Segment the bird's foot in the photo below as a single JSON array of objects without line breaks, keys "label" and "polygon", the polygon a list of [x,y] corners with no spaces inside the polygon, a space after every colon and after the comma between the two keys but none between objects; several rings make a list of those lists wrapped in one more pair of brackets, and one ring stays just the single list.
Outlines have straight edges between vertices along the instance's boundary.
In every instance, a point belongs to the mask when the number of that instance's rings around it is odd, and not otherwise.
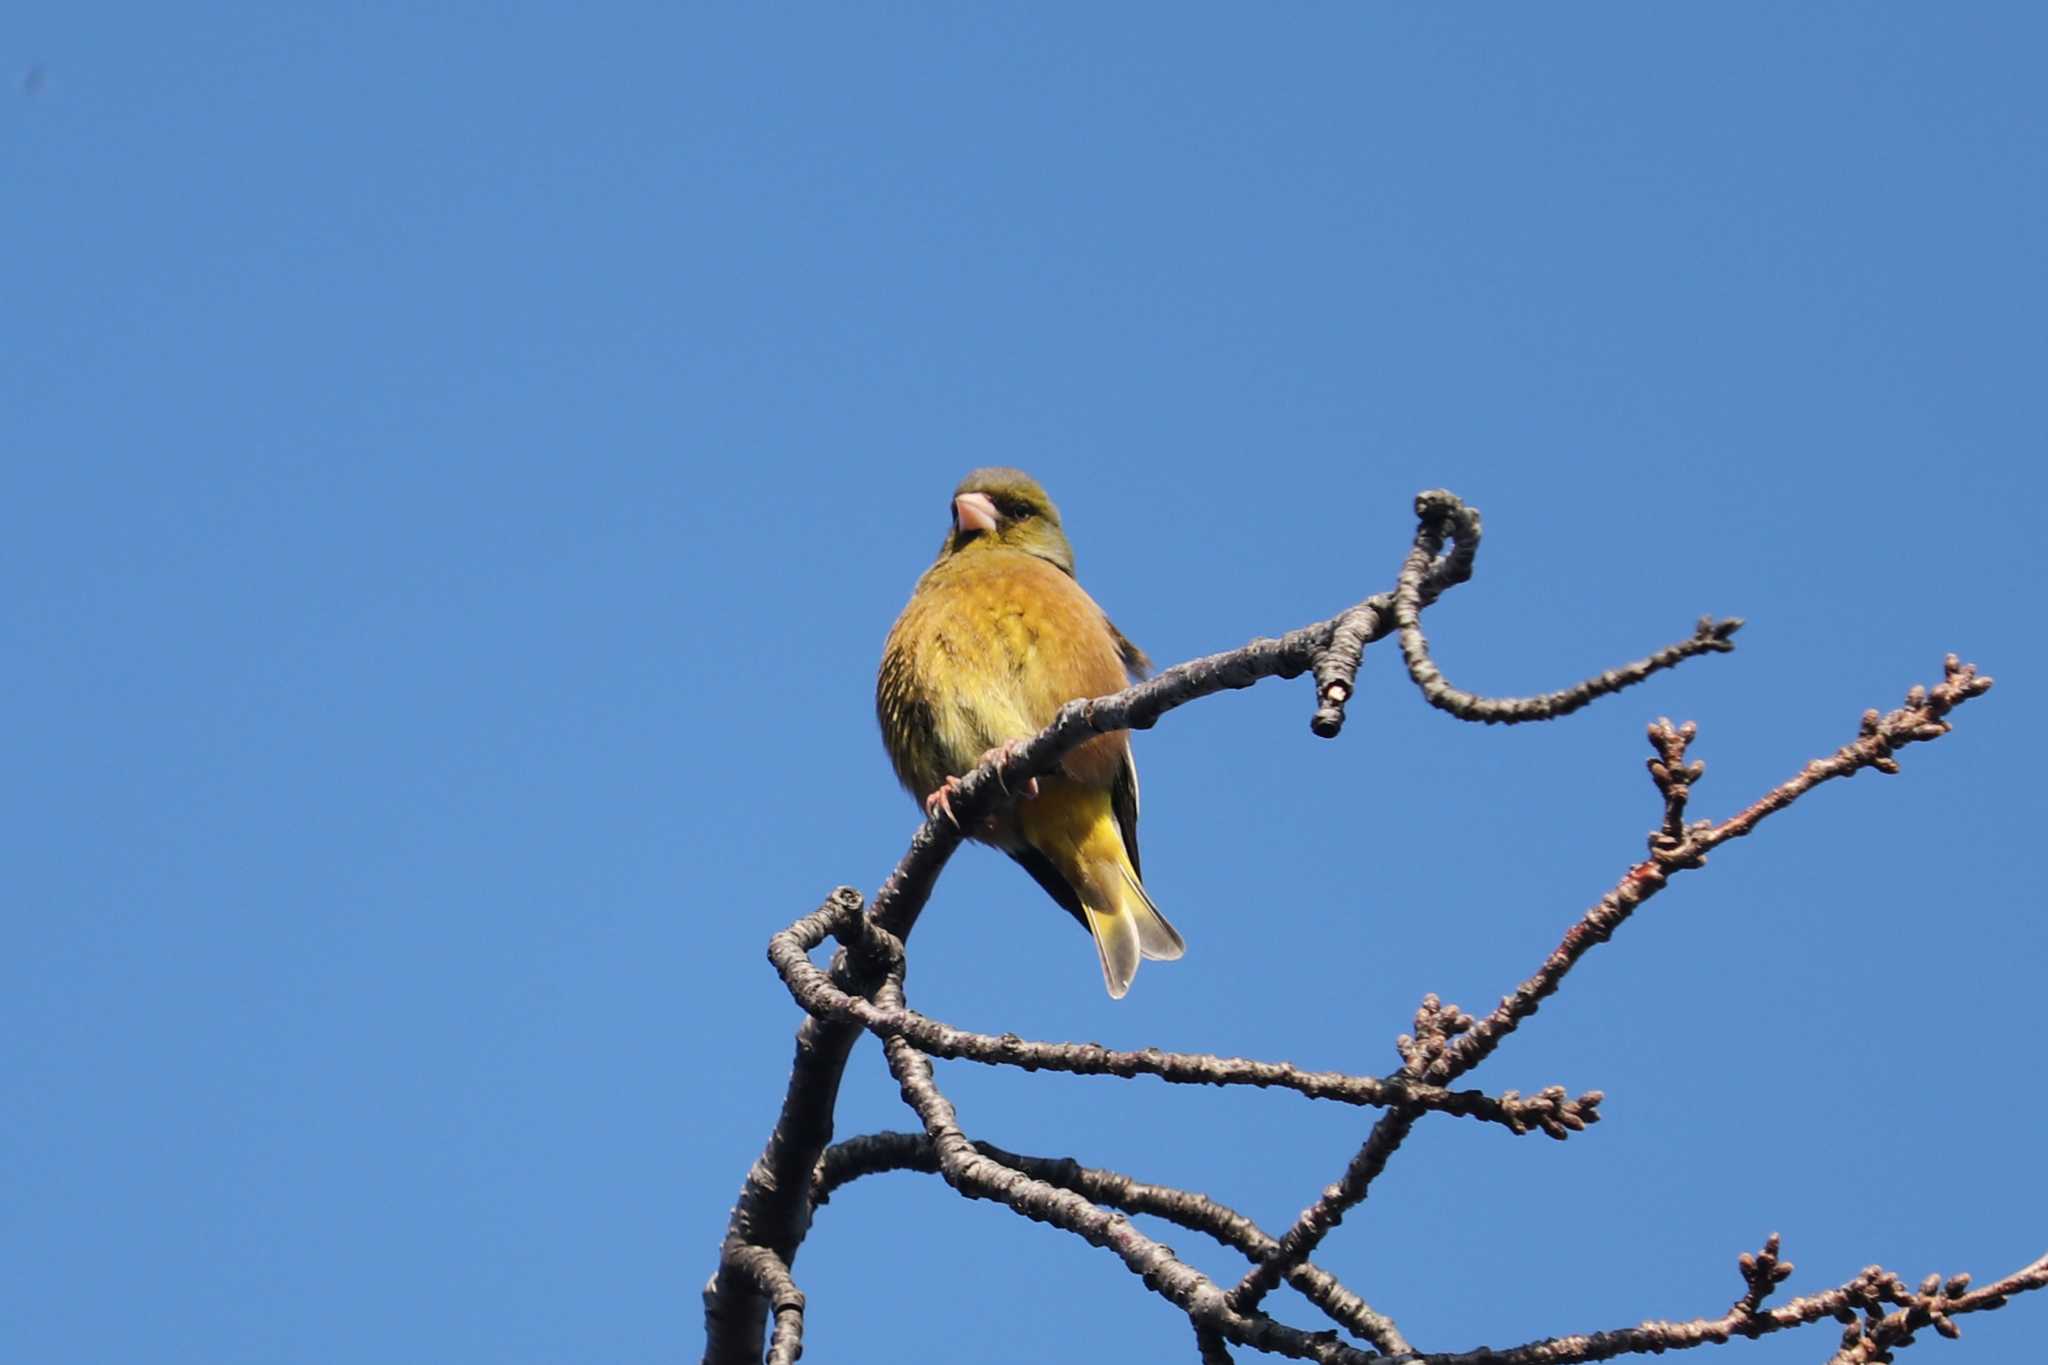
[{"label": "bird's foot", "polygon": [[[926,797],[923,804],[928,818],[942,816],[958,830],[966,832],[951,807],[952,800],[961,790],[962,778],[950,775]],[[1023,747],[1025,741],[1013,739],[986,751],[975,766],[999,765],[1013,760]],[[1027,779],[1018,791],[1013,792],[998,772],[997,779],[1005,793],[1021,800],[1033,799],[1040,793],[1037,778]],[[992,814],[982,823],[983,834],[993,833],[998,822]]]},{"label": "bird's foot", "polygon": [[[1024,746],[1025,740],[1012,739],[985,752],[979,761],[979,765],[1000,764],[1014,759]],[[1026,780],[1017,799],[1034,799],[1039,793],[1038,780],[1034,777]],[[998,781],[1007,794],[1011,791],[998,772]]]},{"label": "bird's foot", "polygon": [[961,778],[948,776],[942,784],[925,798],[924,806],[928,819],[941,815],[958,830],[962,828],[951,808],[951,799],[961,788]]}]

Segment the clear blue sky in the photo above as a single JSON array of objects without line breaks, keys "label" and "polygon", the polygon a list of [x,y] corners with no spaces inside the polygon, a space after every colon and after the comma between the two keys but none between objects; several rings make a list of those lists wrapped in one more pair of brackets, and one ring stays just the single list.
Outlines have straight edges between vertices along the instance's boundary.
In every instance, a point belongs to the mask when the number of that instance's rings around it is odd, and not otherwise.
[{"label": "clear blue sky", "polygon": [[[1703,611],[1748,617],[1740,646],[1551,727],[1486,731],[1429,712],[1379,650],[1341,741],[1312,739],[1305,682],[1212,699],[1141,736],[1147,881],[1192,945],[1113,1005],[1076,927],[1000,856],[966,849],[915,937],[912,1002],[961,1026],[1387,1070],[1420,995],[1488,1006],[1639,853],[1657,814],[1641,727],[1659,713],[1701,722],[1699,814],[1726,815],[1962,652],[2001,679],[1946,740],[1816,797],[1657,899],[1474,1082],[1606,1089],[1609,1120],[1568,1143],[1428,1121],[1322,1258],[1431,1349],[1720,1311],[1739,1292],[1733,1258],[1777,1228],[1808,1289],[1864,1267],[2001,1273],[2043,1250],[2039,753],[2048,99],[2038,5],[1420,7],[27,4],[0,24],[0,431],[0,848],[0,1355],[35,1363],[689,1360],[726,1211],[775,1114],[798,1016],[762,957],[766,938],[842,881],[873,889],[917,824],[873,733],[872,663],[969,466],[1023,465],[1062,501],[1087,587],[1163,663],[1317,619],[1392,581],[1417,488],[1451,486],[1487,515],[1479,575],[1430,617],[1444,670],[1481,692],[1555,687],[1684,634]],[[1176,1359],[1191,1338],[1108,1254],[902,1174],[850,1188],[823,1213],[798,1263],[817,1360]],[[973,1135],[1201,1188],[1278,1228],[1337,1173],[1371,1116],[1296,1099],[947,1066],[940,1072]],[[1916,1359],[2013,1360],[2048,1304],[2020,1302]],[[842,1132],[911,1124],[870,1045],[848,1071]],[[1826,1328],[1727,1356],[1809,1362],[1832,1348]],[[1178,1231],[1167,1240],[1219,1276],[1242,1264]]]}]

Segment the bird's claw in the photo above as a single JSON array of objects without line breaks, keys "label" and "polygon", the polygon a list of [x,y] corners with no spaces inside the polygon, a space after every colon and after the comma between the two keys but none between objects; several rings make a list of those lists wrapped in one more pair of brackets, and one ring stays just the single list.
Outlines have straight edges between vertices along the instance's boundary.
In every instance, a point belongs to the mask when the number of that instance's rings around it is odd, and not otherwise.
[{"label": "bird's claw", "polygon": [[957,777],[948,777],[942,784],[925,798],[924,806],[928,819],[941,815],[958,830],[962,828],[950,805],[951,797],[959,791],[962,781]]},{"label": "bird's claw", "polygon": [[[1000,765],[1014,759],[1024,746],[1024,741],[1012,739],[985,752],[979,761],[980,765],[994,764],[998,766],[997,781],[1006,794],[1011,794],[1010,789],[1001,776]],[[1019,799],[1034,799],[1039,793],[1039,785],[1036,777],[1026,779]]]},{"label": "bird's claw", "polygon": [[[1035,777],[1026,779],[1020,792],[1013,792],[1001,776],[1001,765],[1014,759],[1023,747],[1023,740],[1012,740],[985,751],[976,767],[994,765],[997,769],[996,777],[1005,794],[1021,800],[1035,799],[1039,794],[1039,783]],[[958,830],[965,830],[951,808],[951,800],[961,790],[962,778],[950,776],[925,798],[923,805],[928,818],[942,816]],[[985,823],[984,829],[991,831],[996,827],[995,817],[991,816]]]}]

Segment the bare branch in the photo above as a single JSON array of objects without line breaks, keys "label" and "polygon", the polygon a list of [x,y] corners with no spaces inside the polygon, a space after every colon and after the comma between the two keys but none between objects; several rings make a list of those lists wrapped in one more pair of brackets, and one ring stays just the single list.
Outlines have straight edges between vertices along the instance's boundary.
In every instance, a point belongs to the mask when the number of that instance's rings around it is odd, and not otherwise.
[{"label": "bare branch", "polygon": [[[1346,637],[1362,646],[1391,632],[1391,594],[1381,592],[1340,617],[1171,668],[1112,697],[1068,704],[1048,727],[1001,765],[983,765],[967,775],[952,805],[963,826],[971,827],[1029,778],[1049,770],[1065,752],[1098,731],[1150,727],[1165,711],[1218,691],[1246,687],[1266,677],[1293,677],[1325,661],[1340,624],[1351,618]],[[847,1055],[861,1030],[852,1020],[811,1017],[800,1027],[792,1073],[778,1121],[749,1173],[730,1217],[725,1246],[765,1245],[787,1262],[792,1260],[809,1224],[804,1189],[810,1170],[832,1137],[832,1114]],[[959,830],[943,820],[928,820],[874,898],[869,920],[900,942],[908,938],[941,870],[961,841]],[[766,1303],[743,1274],[731,1273],[726,1256],[704,1289],[707,1335],[705,1362],[752,1362],[759,1359]],[[1425,601],[1469,577],[1478,539],[1479,516],[1447,492],[1418,497],[1417,506],[1451,527],[1457,546],[1430,566],[1422,590]],[[1320,674],[1316,732],[1335,735],[1352,679],[1341,655]],[[834,986],[852,997],[870,997],[885,969],[871,954],[858,966],[842,951],[829,968]],[[1339,680],[1342,696],[1329,690]]]},{"label": "bare branch", "polygon": [[1738,1267],[1746,1286],[1745,1292],[1730,1309],[1732,1314],[1745,1317],[1754,1315],[1778,1286],[1794,1272],[1794,1264],[1779,1260],[1781,1242],[1778,1233],[1772,1232],[1758,1253],[1743,1253],[1738,1259]]},{"label": "bare branch", "polygon": [[[1408,1071],[1442,1085],[1478,1065],[1555,991],[1578,960],[1609,937],[1676,872],[1704,865],[1706,850],[1743,835],[1817,785],[1868,768],[1896,772],[1895,750],[1905,745],[1937,738],[1950,730],[1945,716],[1956,706],[1987,691],[1993,682],[1951,654],[1944,661],[1943,683],[1910,689],[1905,707],[1882,716],[1874,710],[1864,713],[1859,738],[1827,758],[1810,761],[1797,777],[1782,784],[1722,824],[1681,825],[1685,798],[1704,773],[1703,764],[1684,765],[1685,752],[1697,729],[1689,724],[1676,730],[1665,720],[1650,727],[1649,738],[1658,753],[1650,771],[1666,801],[1666,826],[1652,837],[1652,857],[1634,868],[1571,927],[1540,969],[1479,1022],[1428,997],[1417,1020],[1418,1040],[1402,1040]],[[1231,1292],[1231,1307],[1243,1311],[1256,1307],[1294,1261],[1308,1256],[1351,1207],[1365,1200],[1371,1183],[1407,1135],[1421,1110],[1402,1105],[1381,1116],[1337,1183],[1327,1188],[1280,1239],[1281,1255],[1249,1272]]]},{"label": "bare branch", "polygon": [[[1420,523],[1414,543],[1399,575],[1391,604],[1392,623],[1399,630],[1399,645],[1410,677],[1430,704],[1463,720],[1507,724],[1553,719],[1577,710],[1595,699],[1623,689],[1697,654],[1733,651],[1732,635],[1744,624],[1739,618],[1700,617],[1693,636],[1630,664],[1607,671],[1562,690],[1529,698],[1483,698],[1450,686],[1431,659],[1419,622],[1420,612],[1436,598],[1447,566],[1463,554],[1465,576],[1469,576],[1471,551],[1477,548],[1478,517],[1448,492],[1434,491],[1417,495],[1416,508]],[[1456,538],[1457,546],[1448,562],[1442,553],[1446,536]],[[1347,641],[1340,627],[1337,642]]]},{"label": "bare branch", "polygon": [[[1156,1216],[1235,1248],[1255,1262],[1271,1257],[1277,1244],[1246,1216],[1203,1195],[1171,1187],[1146,1184],[1121,1173],[1083,1166],[1069,1158],[1026,1157],[977,1139],[972,1145],[978,1153],[1011,1169],[1123,1212]],[[823,1205],[835,1190],[854,1179],[888,1170],[940,1171],[932,1140],[921,1134],[880,1131],[836,1143],[820,1159],[813,1203]],[[1388,1354],[1404,1354],[1413,1351],[1395,1325],[1325,1271],[1306,1262],[1291,1273],[1287,1281],[1339,1325]]]},{"label": "bare branch", "polygon": [[1385,1365],[1538,1365],[1576,1365],[1627,1354],[1655,1353],[1723,1343],[1737,1336],[1753,1338],[1834,1318],[1846,1323],[1841,1349],[1831,1358],[1830,1365],[1863,1365],[1889,1359],[1890,1350],[1910,1343],[1916,1330],[1929,1325],[1946,1337],[1960,1334],[1952,1319],[1966,1313],[2001,1308],[2011,1296],[2048,1287],[2048,1254],[1981,1290],[1970,1291],[1968,1275],[1952,1277],[1944,1284],[1939,1276],[1929,1277],[1917,1292],[1908,1289],[1898,1276],[1873,1265],[1841,1286],[1770,1308],[1750,1306],[1748,1293],[1719,1318],[1674,1322],[1657,1321],[1595,1334],[1560,1336],[1507,1349],[1409,1356]]},{"label": "bare branch", "polygon": [[1196,1327],[1195,1332],[1201,1365],[1232,1365],[1233,1359],[1222,1336],[1214,1330],[1206,1327]]},{"label": "bare branch", "polygon": [[[1059,1227],[1094,1245],[1114,1251],[1146,1285],[1189,1313],[1198,1331],[1206,1328],[1229,1339],[1296,1358],[1351,1365],[1383,1359],[1329,1339],[1286,1326],[1263,1316],[1233,1312],[1220,1289],[1162,1244],[1141,1234],[1122,1214],[1107,1213],[1080,1196],[1002,1165],[977,1151],[959,1127],[955,1111],[935,1085],[930,1061],[901,1036],[885,1041],[885,1055],[906,1103],[916,1112],[931,1141],[941,1177],[967,1197],[992,1200],[1029,1219]],[[892,980],[879,989],[879,999],[893,1005],[901,996]]]},{"label": "bare branch", "polygon": [[[1697,822],[1678,841],[1655,848],[1650,859],[1636,866],[1567,933],[1540,970],[1453,1044],[1428,1074],[1439,1083],[1455,1078],[1483,1060],[1560,985],[1566,973],[1591,948],[1604,941],[1677,872],[1704,865],[1707,851],[1731,839],[1747,836],[1766,818],[1786,808],[1814,786],[1870,768],[1896,772],[1895,750],[1908,744],[1934,739],[1950,730],[1945,716],[1956,706],[1989,690],[1994,681],[1951,654],[1944,661],[1944,681],[1930,689],[1916,686],[1908,692],[1908,706],[1881,717],[1874,709],[1864,714],[1859,738],[1825,759],[1810,760],[1800,772],[1721,824]],[[1695,730],[1689,725],[1674,731],[1661,721],[1649,735],[1660,756],[1651,771],[1667,801],[1667,824],[1676,818],[1672,813],[1674,781],[1658,778],[1656,770],[1683,758]],[[1704,775],[1703,764],[1684,769],[1686,791]]]},{"label": "bare branch", "polygon": [[1570,1099],[1562,1086],[1550,1086],[1530,1097],[1513,1090],[1496,1097],[1474,1090],[1454,1091],[1397,1074],[1385,1078],[1301,1069],[1288,1062],[1269,1062],[1158,1050],[1120,1051],[1092,1043],[1050,1043],[964,1031],[906,1008],[890,1009],[837,989],[806,955],[829,933],[837,936],[848,921],[865,921],[856,904],[839,901],[772,937],[768,954],[798,1003],[813,1016],[853,1020],[880,1038],[903,1037],[930,1057],[1086,1075],[1153,1076],[1171,1083],[1289,1089],[1310,1098],[1373,1107],[1403,1104],[1499,1124],[1518,1134],[1539,1130],[1559,1140],[1598,1121],[1602,1094],[1595,1090]]},{"label": "bare branch", "polygon": [[[1528,1096],[1448,1090],[1448,1084],[1480,1063],[1556,989],[1573,965],[1670,879],[1822,782],[1869,768],[1897,772],[1896,749],[1946,733],[1948,711],[1991,685],[1950,656],[1942,684],[1912,690],[1901,710],[1866,713],[1858,738],[1720,824],[1685,821],[1686,804],[1705,767],[1685,755],[1694,727],[1653,726],[1651,772],[1666,807],[1647,858],[1574,924],[1540,969],[1482,1020],[1427,997],[1402,1048],[1403,1067],[1386,1078],[1303,1071],[1287,1063],[1040,1042],[966,1032],[908,1010],[901,996],[904,944],[961,834],[945,820],[926,822],[867,908],[848,887],[770,942],[770,957],[806,1013],[781,1114],[735,1205],[718,1271],[706,1289],[707,1361],[760,1360],[764,1320],[773,1313],[772,1361],[793,1361],[802,1349],[803,1299],[789,1271],[813,1211],[841,1180],[896,1165],[934,1170],[968,1197],[990,1199],[1115,1251],[1132,1271],[1189,1315],[1203,1360],[1228,1360],[1227,1342],[1319,1362],[1385,1359],[1269,1319],[1256,1306],[1282,1279],[1295,1285],[1335,1321],[1399,1359],[1540,1365],[1758,1335],[1833,1314],[1852,1323],[1837,1361],[1875,1365],[1923,1325],[1953,1335],[1955,1314],[1993,1307],[2048,1280],[2048,1258],[1973,1294],[1965,1276],[1912,1290],[1875,1268],[1843,1288],[1769,1309],[1764,1299],[1787,1274],[1774,1239],[1742,1262],[1746,1291],[1722,1318],[1539,1342],[1509,1351],[1416,1357],[1393,1325],[1306,1259],[1367,1191],[1423,1113],[1440,1111],[1560,1137],[1598,1118],[1596,1091],[1570,1101],[1559,1086]],[[931,1056],[1080,1074],[1151,1075],[1170,1082],[1287,1088],[1311,1097],[1385,1108],[1342,1177],[1276,1241],[1239,1214],[1200,1195],[970,1142],[932,1076]],[[1470,577],[1480,536],[1479,515],[1446,492],[1417,497],[1418,532],[1396,584],[1327,621],[1178,666],[1114,695],[1069,703],[1043,732],[966,776],[952,808],[967,829],[1094,734],[1151,727],[1167,711],[1216,692],[1313,671],[1316,734],[1338,734],[1365,647],[1397,631],[1411,678],[1432,705],[1468,720],[1505,723],[1558,717],[1696,654],[1727,651],[1740,621],[1703,618],[1691,639],[1553,694],[1521,699],[1483,699],[1449,686],[1430,659],[1419,614],[1444,591]],[[829,1148],[837,1090],[851,1046],[863,1030],[876,1033],[924,1135],[880,1134]],[[1167,1218],[1234,1246],[1258,1263],[1229,1294],[1100,1205]],[[823,971],[807,955],[830,935],[842,946]]]},{"label": "bare branch", "polygon": [[[1380,593],[1350,609],[1335,620],[1329,643],[1315,661],[1314,675],[1319,706],[1310,724],[1313,734],[1332,739],[1342,730],[1347,702],[1355,691],[1355,680],[1365,646],[1392,632],[1393,593]],[[1435,537],[1417,593],[1417,610],[1430,605],[1446,589],[1469,579],[1482,532],[1479,512],[1443,490],[1433,490],[1417,496],[1418,539],[1433,532]],[[1450,555],[1441,554],[1441,544],[1447,536],[1454,543]]]},{"label": "bare branch", "polygon": [[793,1365],[801,1355],[805,1300],[790,1274],[787,1265],[771,1251],[757,1246],[742,1246],[732,1252],[732,1263],[750,1279],[757,1291],[769,1301],[775,1319],[767,1365]]},{"label": "bare branch", "polygon": [[1381,634],[1380,624],[1385,614],[1380,608],[1369,602],[1348,610],[1338,618],[1328,646],[1317,656],[1314,666],[1314,677],[1319,705],[1311,720],[1311,732],[1322,738],[1334,738],[1342,730],[1346,706],[1356,688],[1356,678],[1366,644]]},{"label": "bare branch", "polygon": [[1308,1258],[1326,1235],[1338,1225],[1349,1210],[1365,1200],[1371,1184],[1412,1129],[1420,1112],[1405,1105],[1382,1114],[1338,1181],[1325,1189],[1317,1201],[1304,1211],[1281,1238],[1273,1255],[1253,1268],[1229,1294],[1229,1305],[1238,1312],[1251,1311],[1299,1264]]}]

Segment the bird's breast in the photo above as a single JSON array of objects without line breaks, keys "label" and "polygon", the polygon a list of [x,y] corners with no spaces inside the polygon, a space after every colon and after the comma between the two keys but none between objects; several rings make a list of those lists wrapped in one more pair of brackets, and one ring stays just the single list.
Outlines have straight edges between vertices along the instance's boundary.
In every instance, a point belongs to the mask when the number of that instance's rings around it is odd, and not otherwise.
[{"label": "bird's breast", "polygon": [[1126,685],[1124,668],[1113,634],[1101,610],[1070,576],[1029,554],[988,553],[965,563],[946,561],[927,574],[889,636],[878,695],[887,732],[892,709],[904,724],[921,720],[930,738],[920,761],[898,766],[912,788],[968,770],[988,748],[1042,730],[1067,700],[1113,692]]}]

